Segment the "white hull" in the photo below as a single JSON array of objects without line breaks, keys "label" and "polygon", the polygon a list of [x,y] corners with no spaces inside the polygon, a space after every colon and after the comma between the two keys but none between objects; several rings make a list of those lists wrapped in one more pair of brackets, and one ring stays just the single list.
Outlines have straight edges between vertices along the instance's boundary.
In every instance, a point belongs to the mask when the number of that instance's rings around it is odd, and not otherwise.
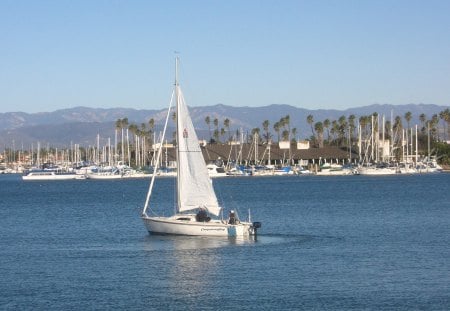
[{"label": "white hull", "polygon": [[88,173],[87,176],[87,178],[92,179],[121,179],[122,177],[121,175],[115,174],[110,174],[92,173]]},{"label": "white hull", "polygon": [[91,174],[87,174],[87,178],[92,179],[99,179],[103,180],[118,179],[137,178],[149,178],[153,175],[149,174],[140,173],[126,174],[114,174],[94,173],[89,173]]},{"label": "white hull", "polygon": [[346,169],[341,169],[343,170],[323,170],[316,173],[316,175],[327,176],[337,176],[347,175],[351,175],[355,174],[350,170]]},{"label": "white hull", "polygon": [[359,168],[358,170],[360,175],[391,175],[398,174],[398,173],[395,169],[387,168]]},{"label": "white hull", "polygon": [[35,180],[65,180],[82,179],[86,179],[85,175],[73,174],[66,174],[46,173],[30,173],[27,175],[22,176],[22,180],[30,181]]},{"label": "white hull", "polygon": [[255,231],[251,223],[247,222],[241,222],[235,225],[232,225],[220,220],[212,220],[208,222],[197,222],[195,219],[195,215],[178,214],[170,217],[157,217],[141,216],[148,231],[153,234],[187,235],[192,236],[224,236],[228,237],[239,236],[245,236],[254,235]]},{"label": "white hull", "polygon": [[214,178],[221,177],[225,177],[230,176],[226,174],[228,173],[209,173],[209,177]]},{"label": "white hull", "polygon": [[223,167],[220,167],[214,164],[209,164],[207,165],[208,173],[209,177],[213,178],[220,177],[226,177],[227,175]]}]

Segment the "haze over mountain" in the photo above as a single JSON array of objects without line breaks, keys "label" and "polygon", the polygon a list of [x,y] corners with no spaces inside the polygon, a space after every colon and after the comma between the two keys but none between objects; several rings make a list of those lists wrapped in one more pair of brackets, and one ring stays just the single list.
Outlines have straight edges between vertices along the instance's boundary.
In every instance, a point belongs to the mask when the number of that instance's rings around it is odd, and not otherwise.
[{"label": "haze over mountain", "polygon": [[[141,110],[122,108],[113,108],[107,109],[80,107],[58,110],[51,112],[30,113],[20,112],[0,113],[0,149],[7,148],[26,148],[38,142],[56,147],[69,146],[74,143],[84,146],[94,145],[98,134],[105,143],[108,137],[114,138],[115,121],[122,118],[128,118],[129,124],[133,123],[139,126],[144,123],[148,126],[148,122],[152,117],[155,121],[155,128],[157,132],[163,125],[167,110]],[[297,128],[298,138],[305,138],[311,136],[311,129],[306,120],[308,115],[312,115],[315,122],[327,119],[336,120],[341,116],[354,115],[358,117],[376,112],[380,115],[385,115],[388,121],[391,117],[391,112],[394,116],[401,116],[405,125],[404,115],[408,111],[412,113],[411,125],[420,124],[419,115],[423,113],[429,119],[433,115],[445,110],[449,106],[442,106],[422,104],[396,105],[373,105],[343,110],[311,110],[285,105],[273,105],[261,107],[235,107],[220,104],[212,106],[191,107],[190,112],[195,126],[199,132],[200,138],[209,138],[209,131],[205,119],[208,115],[211,120],[210,128],[214,128],[213,121],[216,117],[219,121],[219,128],[223,128],[223,122],[227,117],[230,121],[230,130],[234,133],[237,129],[241,129],[245,132],[257,127],[262,128],[263,120],[269,120],[270,128],[273,134],[273,124],[289,114],[291,128]]]}]

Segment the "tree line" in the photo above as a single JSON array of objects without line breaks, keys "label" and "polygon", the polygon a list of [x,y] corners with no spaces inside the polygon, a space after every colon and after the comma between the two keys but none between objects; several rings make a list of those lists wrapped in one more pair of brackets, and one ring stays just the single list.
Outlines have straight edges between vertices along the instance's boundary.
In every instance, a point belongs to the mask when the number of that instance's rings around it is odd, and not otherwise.
[{"label": "tree line", "polygon": [[[328,145],[342,146],[349,141],[355,141],[358,130],[362,131],[363,136],[373,130],[373,126],[381,133],[379,121],[372,125],[372,120],[373,116],[377,121],[379,117],[378,113],[374,112],[374,114],[357,117],[352,114],[347,117],[343,115],[334,120],[328,118],[317,122],[312,114],[308,115],[305,121],[310,125],[311,133],[306,140],[312,142],[314,147],[321,147]],[[265,143],[272,141],[288,141],[297,142],[298,138],[298,131],[297,127],[291,127],[291,119],[288,114],[272,124],[272,128],[269,120],[264,120],[261,127],[251,128],[250,135],[251,140],[257,135],[260,142]],[[446,109],[438,114],[434,114],[429,118],[423,113],[419,115],[420,125],[420,134],[426,135],[429,130],[433,139],[437,141],[442,140],[448,140],[450,136],[450,109]],[[205,121],[208,128],[211,143],[225,143],[231,140],[238,140],[240,131],[230,133],[230,121],[227,117],[223,122],[223,128],[220,123],[217,117],[211,120],[210,116],[206,116]],[[403,129],[411,129],[412,112],[406,112],[404,116],[396,116],[391,120],[385,120],[384,127],[387,138],[391,138],[391,130],[397,131]],[[439,131],[439,120],[442,120],[442,131]],[[211,122],[213,126],[213,131],[211,128]]]}]

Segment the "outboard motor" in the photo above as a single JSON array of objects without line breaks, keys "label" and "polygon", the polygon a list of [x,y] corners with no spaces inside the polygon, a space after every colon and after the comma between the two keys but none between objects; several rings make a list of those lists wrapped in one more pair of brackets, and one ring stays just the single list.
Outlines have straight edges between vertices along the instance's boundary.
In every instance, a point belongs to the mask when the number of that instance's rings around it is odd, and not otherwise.
[{"label": "outboard motor", "polygon": [[256,237],[257,233],[257,229],[261,228],[261,224],[262,226],[261,222],[253,222],[252,228],[254,229],[254,234]]}]

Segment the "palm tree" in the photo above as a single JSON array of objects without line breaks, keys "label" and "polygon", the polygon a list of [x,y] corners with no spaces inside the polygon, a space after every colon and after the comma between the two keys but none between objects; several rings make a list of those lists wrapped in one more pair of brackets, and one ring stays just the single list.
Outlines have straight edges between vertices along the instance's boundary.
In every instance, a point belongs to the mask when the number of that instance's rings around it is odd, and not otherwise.
[{"label": "palm tree", "polygon": [[[116,120],[115,127],[115,139],[114,156],[114,160],[117,160],[116,154],[118,156],[119,145],[118,138],[118,132],[122,127],[122,118],[121,120],[120,118]],[[122,142],[120,142],[120,145],[122,145]]]},{"label": "palm tree", "polygon": [[446,121],[447,125],[447,140],[450,139],[450,110],[448,107],[444,112],[444,120]]},{"label": "palm tree", "polygon": [[123,118],[121,121],[121,129],[122,133],[121,138],[122,146],[121,144],[122,157],[122,161],[126,160],[125,159],[124,144],[124,133],[123,129],[128,127],[128,118]]},{"label": "palm tree", "polygon": [[239,129],[236,129],[235,136],[236,134],[236,141],[240,140],[238,141],[240,141],[241,137],[240,139],[241,134]]},{"label": "palm tree", "polygon": [[359,118],[359,122],[361,129],[361,134],[364,136],[368,135],[367,134],[367,126],[370,122],[370,117],[368,116],[362,116]]},{"label": "palm tree", "polygon": [[282,140],[285,141],[289,141],[289,134],[290,134],[288,130],[286,129],[285,128],[282,132]]},{"label": "palm tree", "polygon": [[444,111],[442,111],[439,113],[439,117],[443,122],[443,126],[444,140],[446,139],[446,135],[445,122],[445,115]]},{"label": "palm tree", "polygon": [[137,125],[132,123],[132,125],[131,123],[128,127],[128,129],[132,134],[136,134],[138,131],[138,127]]},{"label": "palm tree", "polygon": [[424,135],[426,132],[425,123],[426,119],[426,115],[423,113],[419,115],[419,119],[421,122],[421,131]]},{"label": "palm tree", "polygon": [[265,134],[264,133],[264,138],[266,141],[266,143],[268,143],[270,138],[269,127],[269,120],[264,120],[262,124],[263,129]]},{"label": "palm tree", "polygon": [[438,116],[439,115],[435,114],[432,117],[431,121],[430,119],[430,126],[432,135],[435,140],[438,140],[438,132],[437,127],[439,120]]},{"label": "palm tree", "polygon": [[148,124],[150,128],[151,132],[152,131],[155,125],[155,121],[152,117],[150,120],[149,118]]},{"label": "palm tree", "polygon": [[227,131],[223,128],[221,128],[220,131],[220,136],[225,136],[226,132]]},{"label": "palm tree", "polygon": [[[450,109],[448,108],[445,110],[440,112],[439,114],[440,118],[445,122],[443,122],[444,140],[448,140],[450,136]],[[447,130],[446,132],[445,126],[447,123]]]},{"label": "palm tree", "polygon": [[392,139],[391,135],[390,137],[391,121],[386,121],[385,124],[385,131],[386,139]]},{"label": "palm tree", "polygon": [[348,117],[348,124],[350,133],[350,143],[353,139],[353,135],[355,131],[356,127],[355,122],[356,116],[352,114]]},{"label": "palm tree", "polygon": [[151,144],[153,139],[152,136],[155,124],[155,120],[152,118],[148,121],[149,129],[149,133],[148,131],[149,136],[148,139],[151,146]]},{"label": "palm tree", "polygon": [[312,136],[315,136],[314,130],[313,126],[314,120],[312,115],[308,115],[307,118],[307,123],[311,126]]},{"label": "palm tree", "polygon": [[280,141],[280,129],[281,127],[279,122],[276,122],[273,126],[274,129],[277,134],[277,140]]},{"label": "palm tree", "polygon": [[287,114],[284,118],[284,123],[287,127],[288,132],[290,135],[290,116],[288,115]]},{"label": "palm tree", "polygon": [[403,129],[402,122],[401,123],[401,118],[398,116],[396,116],[394,120],[394,126],[393,124],[394,131],[395,129],[398,133],[398,129],[399,130]]},{"label": "palm tree", "polygon": [[258,138],[258,142],[259,144],[260,137],[259,132],[260,134],[260,128],[254,128],[251,130],[252,140],[253,141],[255,137],[256,134]]},{"label": "palm tree", "polygon": [[230,121],[227,117],[224,121],[224,126],[226,130],[228,133],[228,141],[232,140],[231,139],[230,133],[229,131],[230,125]]},{"label": "palm tree", "polygon": [[120,118],[116,120],[115,126],[117,130],[121,128],[122,122],[122,118],[121,120]]},{"label": "palm tree", "polygon": [[[136,136],[139,130],[137,125],[135,124],[131,124],[128,126],[128,130],[134,135],[132,135],[133,139],[133,144],[131,146],[131,151],[137,152],[136,151]],[[131,162],[131,159],[129,154],[129,162]],[[133,164],[129,163],[130,166]],[[130,144],[129,141],[128,144]]]},{"label": "palm tree", "polygon": [[402,135],[399,133],[402,133],[403,127],[402,123],[402,119],[399,115],[394,118],[394,123],[392,126],[393,131],[394,135],[393,140],[393,145],[396,146],[397,151],[396,152],[394,151],[397,160],[399,160],[402,155],[401,153]]},{"label": "palm tree", "polygon": [[409,130],[410,126],[410,121],[412,117],[412,113],[408,111],[408,112],[405,113],[404,117],[407,123],[407,127]]},{"label": "palm tree", "polygon": [[146,123],[141,123],[139,130],[141,133],[147,132],[146,131]]},{"label": "palm tree", "polygon": [[219,137],[220,133],[218,129],[214,129],[213,134],[213,138],[215,143],[217,143],[219,141]]},{"label": "palm tree", "polygon": [[345,134],[348,127],[347,124],[346,118],[345,116],[341,116],[338,120],[339,126],[339,132],[338,130],[339,136],[339,146],[340,144],[341,146],[345,139]]},{"label": "palm tree", "polygon": [[333,139],[337,146],[338,143],[338,139],[337,138],[339,134],[339,125],[337,121],[338,120],[333,120],[331,124],[331,132],[333,135]]},{"label": "palm tree", "polygon": [[291,129],[292,137],[292,142],[296,143],[297,142],[296,138],[297,132],[297,128],[293,128]]},{"label": "palm tree", "polygon": [[314,127],[317,134],[317,139],[319,146],[319,148],[322,148],[323,146],[323,123],[319,121],[315,123]]},{"label": "palm tree", "polygon": [[330,133],[329,128],[331,123],[329,119],[328,118],[324,120],[323,123],[323,127],[326,128],[327,132],[327,139],[329,145],[330,136]]},{"label": "palm tree", "polygon": [[213,122],[214,128],[215,126],[213,134],[215,142],[216,143],[218,143],[220,138],[220,134],[219,125],[218,127],[219,123],[219,122],[218,118],[214,118]]},{"label": "palm tree", "polygon": [[210,123],[211,121],[209,116],[206,116],[205,121],[208,127],[209,133],[209,137],[211,140],[211,130]]}]

